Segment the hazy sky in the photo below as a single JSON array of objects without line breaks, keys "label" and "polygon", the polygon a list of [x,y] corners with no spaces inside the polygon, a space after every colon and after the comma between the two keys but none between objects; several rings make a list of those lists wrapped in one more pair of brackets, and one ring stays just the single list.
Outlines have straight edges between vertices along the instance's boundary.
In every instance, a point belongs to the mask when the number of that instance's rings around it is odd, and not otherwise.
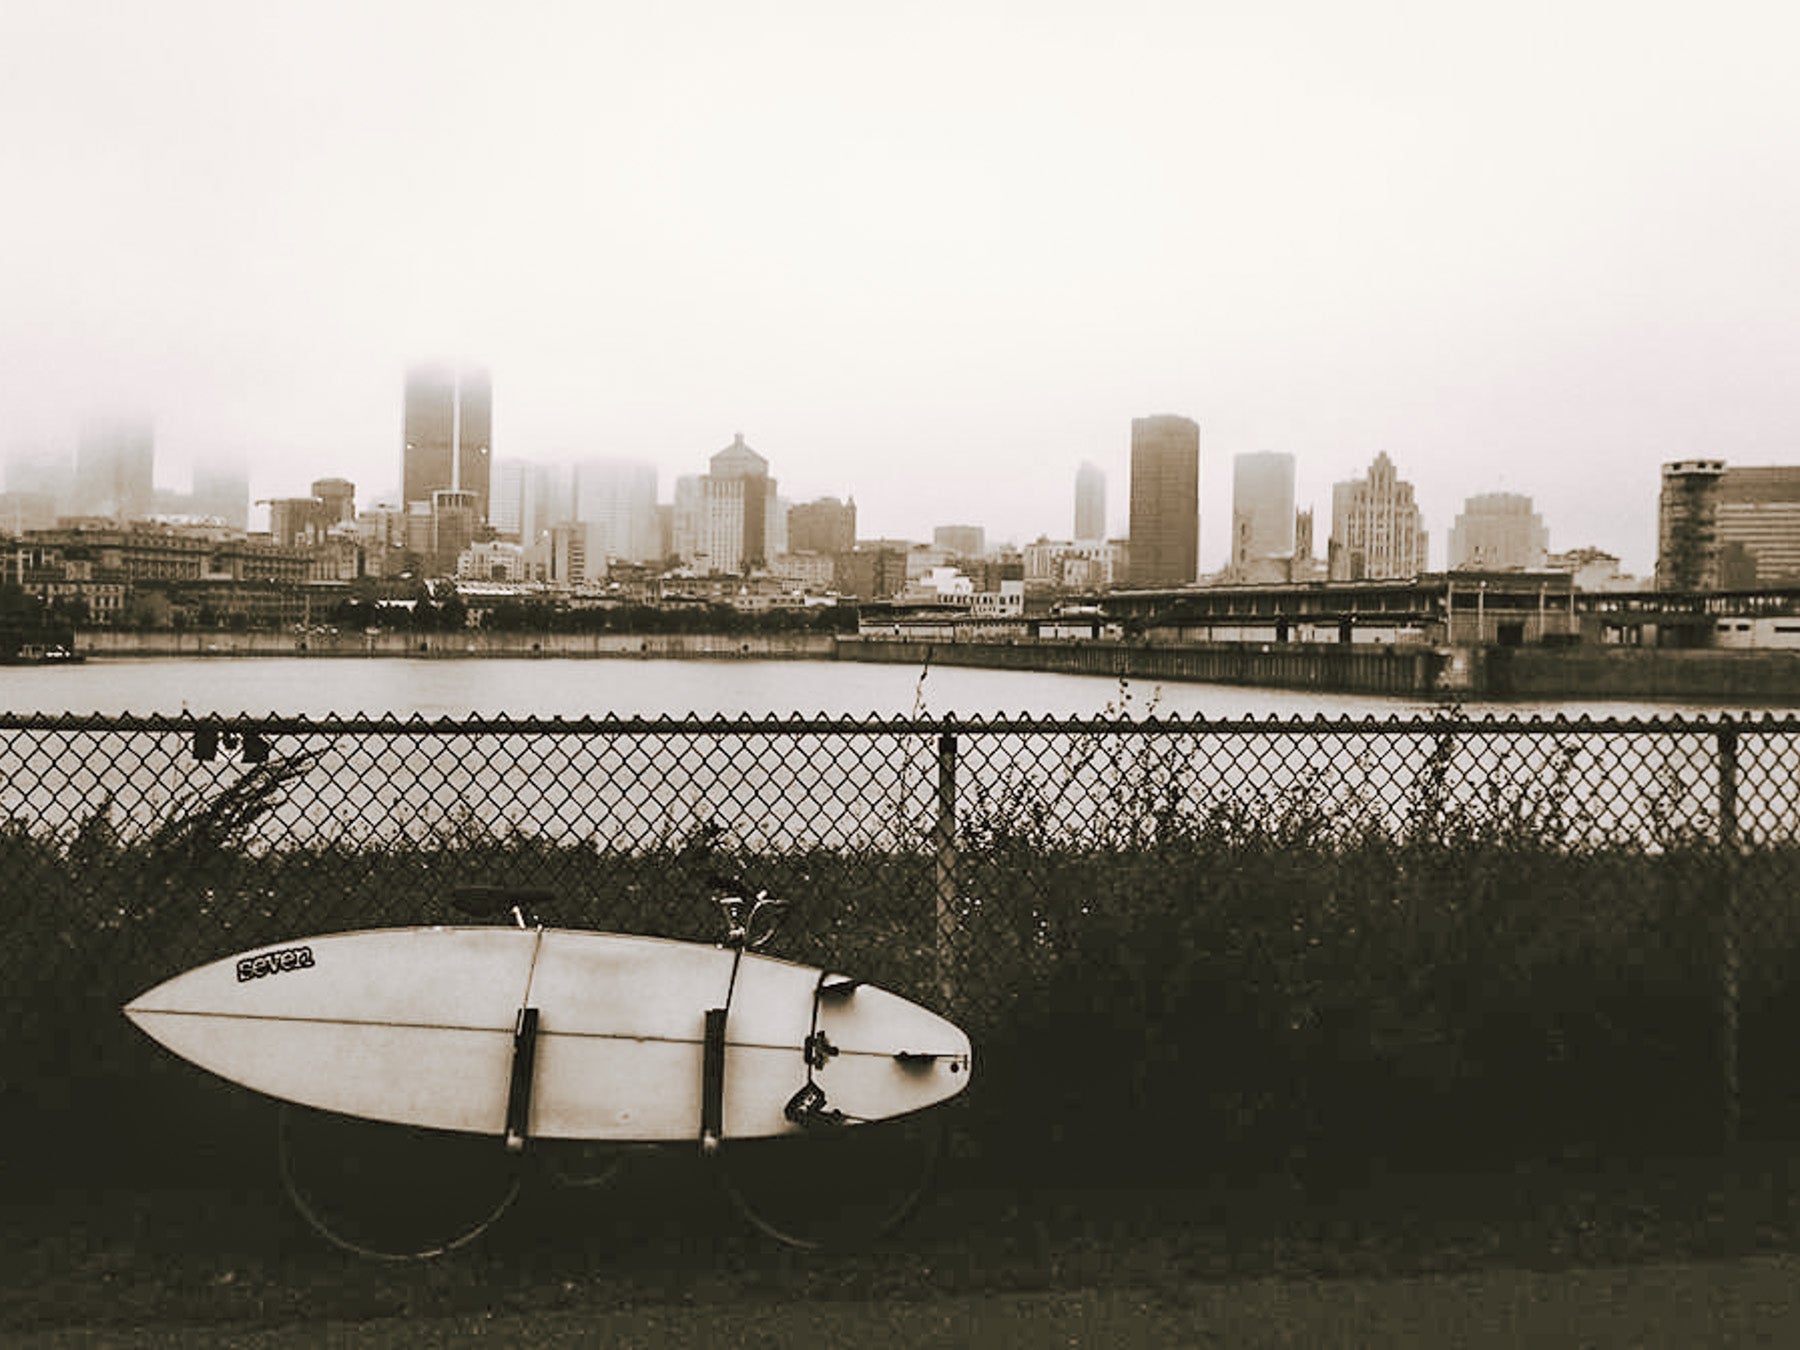
[{"label": "hazy sky", "polygon": [[1202,424],[1202,566],[1225,561],[1234,453],[1291,451],[1323,551],[1331,489],[1385,449],[1419,490],[1436,564],[1464,498],[1497,489],[1532,495],[1558,549],[1593,543],[1649,571],[1660,463],[1685,456],[1800,464],[1800,12],[1790,3],[1281,3],[986,3],[537,3],[2,0],[0,16],[0,447],[69,444],[84,413],[138,406],[156,419],[159,481],[182,487],[192,460],[244,451],[257,495],[301,493],[314,476],[350,476],[365,497],[398,482],[401,372],[415,358],[461,354],[492,370],[496,453],[549,460],[618,455],[656,463],[663,494],[741,431],[771,462],[784,496],[855,495],[862,534],[926,537],[937,523],[981,523],[993,539],[1067,535],[1078,463],[1106,469],[1113,529],[1124,529],[1131,417],[1177,411]]}]

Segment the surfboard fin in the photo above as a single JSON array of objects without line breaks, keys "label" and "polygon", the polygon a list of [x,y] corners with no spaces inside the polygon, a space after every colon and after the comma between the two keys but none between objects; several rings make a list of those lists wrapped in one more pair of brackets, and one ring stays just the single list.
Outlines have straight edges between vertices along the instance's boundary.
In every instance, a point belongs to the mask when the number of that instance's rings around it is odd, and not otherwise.
[{"label": "surfboard fin", "polygon": [[819,985],[818,997],[823,1000],[836,1000],[849,997],[864,982],[860,980],[847,977],[833,977]]}]

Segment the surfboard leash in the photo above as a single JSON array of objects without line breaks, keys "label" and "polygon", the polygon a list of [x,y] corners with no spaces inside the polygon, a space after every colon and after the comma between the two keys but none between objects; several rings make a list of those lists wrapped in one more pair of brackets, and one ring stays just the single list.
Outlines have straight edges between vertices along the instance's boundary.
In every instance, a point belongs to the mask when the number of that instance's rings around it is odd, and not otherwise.
[{"label": "surfboard leash", "polygon": [[839,1052],[819,1025],[821,1007],[827,996],[843,997],[854,991],[857,982],[849,981],[827,986],[828,974],[821,969],[814,993],[809,1033],[803,1045],[803,1061],[806,1067],[806,1082],[784,1106],[784,1117],[804,1130],[868,1122],[829,1106],[827,1096],[816,1080],[816,1076]]}]

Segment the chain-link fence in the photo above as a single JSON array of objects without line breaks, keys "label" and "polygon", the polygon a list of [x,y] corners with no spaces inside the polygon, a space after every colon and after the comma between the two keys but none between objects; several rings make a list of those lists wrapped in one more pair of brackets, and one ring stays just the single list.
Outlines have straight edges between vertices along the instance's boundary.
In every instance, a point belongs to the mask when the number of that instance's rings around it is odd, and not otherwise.
[{"label": "chain-link fence", "polygon": [[1646,1146],[1800,1130],[1800,1102],[1784,1040],[1800,1009],[1800,927],[1791,898],[1800,864],[1800,724],[1791,720],[1210,722],[1198,720],[465,720],[98,718],[0,717],[0,863],[8,936],[0,962],[0,1085],[27,1118],[116,1122],[193,1088],[117,1014],[130,995],[190,965],[258,945],[347,928],[461,921],[446,902],[458,886],[493,884],[551,891],[546,922],[710,941],[722,934],[714,895],[759,888],[790,902],[778,953],[853,973],[940,1007],[971,1029],[983,1061],[972,1118],[1023,1157],[1032,1141],[1094,1159],[1167,1143],[1216,1158],[1327,1149],[1463,1156],[1588,1143]]}]

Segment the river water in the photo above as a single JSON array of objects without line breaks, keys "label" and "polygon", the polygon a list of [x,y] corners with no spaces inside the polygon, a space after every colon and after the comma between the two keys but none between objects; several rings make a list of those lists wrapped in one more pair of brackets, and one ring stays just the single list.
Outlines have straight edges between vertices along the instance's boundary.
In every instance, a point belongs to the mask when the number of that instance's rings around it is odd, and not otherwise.
[{"label": "river water", "polygon": [[[460,717],[470,716],[555,717],[891,717],[1099,716],[1111,713],[1209,718],[1407,718],[1436,714],[1444,705],[1427,700],[1191,683],[1154,684],[1083,675],[794,660],[272,658],[106,658],[62,668],[0,668],[0,712],[85,714]],[[1727,705],[1682,702],[1465,703],[1468,714],[1607,718],[1712,715],[1735,711]],[[1793,710],[1758,708],[1757,715]]]},{"label": "river water", "polygon": [[[1492,798],[1578,813],[1582,838],[1645,838],[1718,828],[1720,737],[1706,726],[1606,733],[1501,728],[1446,740],[1416,723],[1444,709],[1426,700],[1184,683],[1153,685],[1097,676],[798,660],[277,658],[104,658],[67,668],[0,668],[0,713],[425,718],[406,734],[286,733],[276,751],[320,756],[268,825],[271,836],[387,839],[441,834],[472,809],[488,829],[575,828],[607,838],[665,839],[717,815],[758,848],[899,846],[928,834],[939,779],[936,737],[902,731],[751,735],[711,728],[590,738],[457,732],[455,722],[471,717],[814,718],[836,719],[1145,717],[1410,723],[1414,730],[1364,727],[1091,737],[1078,733],[961,736],[960,792],[995,803],[1029,785],[1080,828],[1132,789],[1179,784],[1188,802],[1329,800],[1343,818],[1372,809],[1392,824],[1404,820],[1424,791],[1450,805],[1479,808]],[[179,804],[224,790],[239,771],[230,754],[202,760],[182,732],[119,733],[82,727],[0,735],[0,814],[65,832],[102,810],[120,831],[148,830]],[[1800,833],[1800,734],[1766,727],[1743,741],[1737,794],[1746,828],[1771,839]],[[1688,703],[1465,704],[1472,717],[1715,717],[1734,709]]]}]

